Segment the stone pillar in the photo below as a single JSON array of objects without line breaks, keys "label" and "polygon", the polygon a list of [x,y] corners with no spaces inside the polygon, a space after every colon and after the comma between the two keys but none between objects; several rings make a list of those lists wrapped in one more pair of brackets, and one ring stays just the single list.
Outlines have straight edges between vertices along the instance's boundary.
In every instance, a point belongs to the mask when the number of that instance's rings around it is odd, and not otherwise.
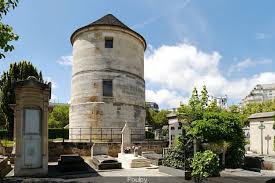
[{"label": "stone pillar", "polygon": [[124,149],[127,147],[130,147],[131,145],[131,130],[129,126],[127,121],[126,121],[124,126],[122,130],[122,140],[121,147],[121,151],[122,155],[124,153]]},{"label": "stone pillar", "polygon": [[48,172],[48,109],[49,101],[51,94],[51,83],[45,84],[39,81],[34,77],[30,77],[26,80],[22,81],[18,81],[16,84],[15,91],[16,103],[12,105],[14,110],[15,122],[15,132],[14,136],[16,141],[15,144],[15,161],[14,176],[35,176],[46,175]]}]

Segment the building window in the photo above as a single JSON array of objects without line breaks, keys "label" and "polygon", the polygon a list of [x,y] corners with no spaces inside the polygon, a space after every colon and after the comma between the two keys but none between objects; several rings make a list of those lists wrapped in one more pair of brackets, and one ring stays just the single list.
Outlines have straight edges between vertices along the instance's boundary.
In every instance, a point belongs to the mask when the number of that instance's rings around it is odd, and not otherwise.
[{"label": "building window", "polygon": [[182,129],[181,128],[181,126],[178,126],[178,130]]},{"label": "building window", "polygon": [[172,126],[171,129],[172,130],[176,129]]},{"label": "building window", "polygon": [[113,37],[105,37],[105,48],[113,48]]},{"label": "building window", "polygon": [[175,135],[171,135],[171,141],[172,143],[175,137]]},{"label": "building window", "polygon": [[103,83],[103,96],[111,96],[109,97],[113,96],[113,89],[112,80],[104,80]]}]

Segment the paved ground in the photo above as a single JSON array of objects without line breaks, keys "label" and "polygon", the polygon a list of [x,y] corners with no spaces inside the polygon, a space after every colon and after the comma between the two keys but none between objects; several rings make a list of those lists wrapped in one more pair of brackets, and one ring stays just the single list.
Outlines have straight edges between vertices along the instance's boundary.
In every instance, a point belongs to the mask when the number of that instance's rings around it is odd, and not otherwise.
[{"label": "paved ground", "polygon": [[258,157],[262,157],[264,161],[273,162],[275,162],[275,156],[273,155],[262,155],[250,152],[245,155],[247,156]]},{"label": "paved ground", "polygon": [[[174,177],[158,172],[158,169],[137,168],[133,169],[109,170],[104,171],[102,170],[97,172],[97,176],[91,174],[81,175],[84,177],[70,177],[66,176],[62,178],[16,178],[12,177],[4,180],[4,182],[56,182],[56,183],[63,182],[81,182],[104,183],[181,183],[188,182],[190,183],[194,181],[185,181],[183,177]],[[248,171],[240,169],[227,169],[221,172],[221,177],[214,178],[210,178],[204,182],[223,183],[263,183],[275,177],[275,171],[263,171],[260,173]]]},{"label": "paved ground", "polygon": [[[188,182],[190,183],[194,181],[188,181],[184,180],[184,177],[173,177],[169,175],[159,172],[156,166],[149,168],[134,168],[128,169],[106,170],[100,170],[96,172],[83,174],[65,175],[60,178],[19,178],[13,177],[13,172],[10,172],[9,176],[12,176],[7,178],[2,182],[55,182],[57,183],[62,182],[80,182],[103,183],[171,183],[181,183]],[[261,171],[261,173],[243,170],[244,169],[227,169],[221,172],[221,177],[214,178],[210,178],[204,182],[211,182],[218,183],[222,182],[227,183],[247,183],[245,182],[254,183],[263,183],[271,179],[275,178],[275,171]],[[49,164],[54,166],[54,163]]]}]

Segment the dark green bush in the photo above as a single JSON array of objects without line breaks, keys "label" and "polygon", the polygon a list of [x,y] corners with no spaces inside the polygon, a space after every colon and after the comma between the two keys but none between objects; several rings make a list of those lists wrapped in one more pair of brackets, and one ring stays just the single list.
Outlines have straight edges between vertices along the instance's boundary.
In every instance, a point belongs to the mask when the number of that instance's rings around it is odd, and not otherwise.
[{"label": "dark green bush", "polygon": [[56,139],[60,138],[69,139],[69,129],[57,128],[49,128],[49,135],[48,133],[49,137],[47,138],[52,139]]},{"label": "dark green bush", "polygon": [[192,175],[194,178],[196,182],[202,182],[202,180],[208,177],[215,176],[217,176],[218,175],[220,170],[219,163],[219,159],[217,155],[211,151],[209,150],[207,150],[203,152],[197,152],[194,156],[193,160],[192,161]]},{"label": "dark green bush", "polygon": [[181,169],[190,170],[190,165],[191,161],[190,161],[193,156],[194,152],[193,151],[193,141],[189,141],[191,140],[187,137],[183,135],[178,135],[180,136],[177,136],[173,145],[166,155],[164,156],[163,163],[164,166],[172,167],[177,169]]},{"label": "dark green bush", "polygon": [[238,168],[242,166],[245,153],[245,149],[244,148],[245,144],[245,140],[244,133],[242,128],[242,124],[238,115],[225,111],[221,112],[205,112],[202,120],[198,120],[192,123],[193,126],[190,131],[193,137],[199,137],[202,143],[215,143],[219,141],[225,141],[230,143],[230,147],[227,149],[226,156],[225,166],[228,168]]},{"label": "dark green bush", "polygon": [[183,140],[182,136],[177,136],[173,146],[172,147],[166,155],[164,156],[163,163],[164,166],[172,167],[178,169],[184,169],[185,158],[184,153],[184,148]]},{"label": "dark green bush", "polygon": [[0,130],[0,139],[10,139],[11,138],[11,134],[7,131],[9,130]]},{"label": "dark green bush", "polygon": [[154,133],[153,132],[145,131],[145,135],[146,139],[154,139],[155,137]]}]

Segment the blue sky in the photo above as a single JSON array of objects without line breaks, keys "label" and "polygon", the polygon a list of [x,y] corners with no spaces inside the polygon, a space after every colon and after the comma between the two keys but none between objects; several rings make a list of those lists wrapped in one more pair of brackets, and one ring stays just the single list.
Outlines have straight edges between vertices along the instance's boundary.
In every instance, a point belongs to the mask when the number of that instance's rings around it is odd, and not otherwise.
[{"label": "blue sky", "polygon": [[25,60],[31,61],[37,68],[42,70],[44,77],[54,83],[53,98],[55,102],[68,102],[70,98],[71,66],[64,64],[71,60],[72,48],[69,39],[74,30],[94,21],[108,13],[112,13],[124,23],[144,36],[149,46],[146,53],[145,62],[146,96],[148,100],[158,102],[162,108],[176,107],[180,101],[186,102],[194,85],[199,88],[205,83],[211,95],[220,96],[227,94],[231,103],[237,103],[250,91],[253,86],[259,83],[270,83],[275,82],[275,47],[274,43],[275,35],[275,13],[273,9],[275,2],[271,0],[262,1],[236,0],[229,1],[223,0],[176,0],[172,1],[162,0],[144,0],[134,1],[118,0],[114,1],[106,0],[97,1],[87,0],[76,1],[68,0],[55,0],[39,1],[31,0],[25,1],[21,0],[17,8],[5,17],[4,21],[13,26],[15,32],[20,36],[20,40],[14,43],[16,49],[11,53],[7,55],[6,59],[0,61],[0,73],[7,69],[11,62]]}]

